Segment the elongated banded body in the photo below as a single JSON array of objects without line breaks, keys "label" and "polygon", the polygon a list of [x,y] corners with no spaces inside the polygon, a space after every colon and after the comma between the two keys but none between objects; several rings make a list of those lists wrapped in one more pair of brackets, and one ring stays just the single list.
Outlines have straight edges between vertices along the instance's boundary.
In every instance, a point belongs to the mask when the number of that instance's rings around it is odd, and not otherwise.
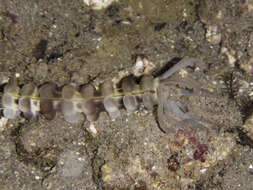
[{"label": "elongated banded body", "polygon": [[[131,113],[137,110],[141,102],[147,110],[153,110],[155,105],[158,105],[157,114],[157,118],[163,132],[170,132],[174,128],[168,125],[168,123],[173,123],[178,125],[182,125],[186,122],[195,126],[202,126],[203,122],[209,125],[211,123],[209,119],[204,117],[201,111],[198,111],[203,109],[196,105],[190,105],[195,101],[199,102],[203,100],[195,100],[194,97],[201,97],[205,96],[214,97],[212,93],[202,89],[200,81],[196,81],[191,77],[183,78],[179,75],[171,76],[176,72],[183,68],[190,66],[199,65],[201,60],[193,58],[184,58],[168,70],[161,75],[154,77],[151,75],[143,75],[137,77],[133,75],[128,76],[120,80],[119,84],[115,84],[110,80],[106,81],[96,88],[91,84],[87,84],[79,86],[71,85],[66,85],[59,87],[54,83],[50,82],[38,87],[31,84],[27,84],[21,87],[17,84],[17,79],[13,79],[7,84],[3,88],[1,104],[3,111],[3,115],[7,118],[11,119],[15,118],[22,113],[25,118],[29,119],[36,117],[40,112],[46,119],[51,120],[55,118],[57,112],[62,112],[65,120],[71,123],[75,123],[80,121],[84,114],[88,121],[96,121],[102,111],[106,111],[112,119],[120,117],[120,109],[125,108],[127,112]],[[190,96],[193,96],[194,101],[191,100]]]},{"label": "elongated banded body", "polygon": [[9,83],[5,85],[2,97],[3,114],[6,118],[13,119],[17,117],[22,112],[27,119],[30,119],[37,116],[39,112],[45,116],[49,120],[54,119],[57,111],[61,111],[66,121],[73,123],[78,122],[81,118],[81,114],[85,114],[89,121],[93,121],[97,120],[100,112],[105,111],[109,114],[111,118],[116,118],[120,116],[120,110],[123,106],[130,113],[138,109],[140,102],[143,101],[146,108],[149,109],[153,109],[153,107],[157,102],[156,96],[157,80],[151,76],[144,76],[140,77],[140,83],[137,83],[135,76],[129,76],[122,79],[118,85],[117,83],[118,88],[114,88],[115,85],[110,81],[105,82],[99,86],[98,90],[91,84],[82,85],[77,87],[73,85],[66,85],[62,87],[58,87],[54,82],[47,83],[38,88],[32,84],[27,84],[20,88],[16,79],[12,79]]}]

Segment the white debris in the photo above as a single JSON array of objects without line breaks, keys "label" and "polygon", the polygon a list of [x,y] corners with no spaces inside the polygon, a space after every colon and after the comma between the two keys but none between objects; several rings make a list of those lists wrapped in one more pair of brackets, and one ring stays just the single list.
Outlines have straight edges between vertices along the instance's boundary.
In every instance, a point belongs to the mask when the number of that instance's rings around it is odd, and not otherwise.
[{"label": "white debris", "polygon": [[35,180],[40,180],[42,178],[39,176],[35,176]]},{"label": "white debris", "polygon": [[5,126],[6,126],[8,119],[4,117],[1,117],[0,122],[0,132],[3,131]]},{"label": "white debris", "polygon": [[233,50],[229,50],[225,47],[222,47],[221,49],[221,53],[226,55],[228,59],[229,65],[232,67],[234,67],[236,60],[235,55],[235,51]]},{"label": "white debris", "polygon": [[92,135],[93,136],[95,137],[97,134],[97,129],[96,129],[94,124],[92,123],[91,123],[88,129],[88,130]]},{"label": "white debris", "polygon": [[91,7],[92,9],[99,10],[107,7],[113,3],[113,2],[117,2],[119,0],[83,0],[83,1],[86,5]]},{"label": "white debris", "polygon": [[179,72],[179,74],[182,78],[186,78],[188,74],[188,73],[185,69],[181,69]]},{"label": "white debris", "polygon": [[133,70],[135,76],[139,76],[143,74],[144,70],[144,66],[145,68],[143,60],[139,57],[138,56],[134,67]]},{"label": "white debris", "polygon": [[221,41],[221,37],[222,37],[218,27],[217,25],[211,25],[207,27],[206,36],[207,41],[212,44],[214,45],[218,45]]},{"label": "white debris", "polygon": [[149,74],[154,70],[155,66],[151,61],[149,61],[147,57],[143,55],[138,55],[140,56],[137,56],[135,64],[133,68],[133,74],[138,77],[144,74]]},{"label": "white debris", "polygon": [[201,169],[200,172],[202,174],[206,173],[207,172],[207,168],[203,168],[205,169]]},{"label": "white debris", "polygon": [[20,77],[20,73],[15,73],[15,77],[18,78]]}]

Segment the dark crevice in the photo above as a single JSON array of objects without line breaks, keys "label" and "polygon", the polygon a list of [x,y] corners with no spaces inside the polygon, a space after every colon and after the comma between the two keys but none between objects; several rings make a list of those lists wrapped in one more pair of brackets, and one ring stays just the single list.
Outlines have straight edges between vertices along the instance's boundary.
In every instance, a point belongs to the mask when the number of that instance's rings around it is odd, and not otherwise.
[{"label": "dark crevice", "polygon": [[250,146],[248,147],[253,148],[253,140],[249,137],[248,136],[240,127],[237,127],[237,129],[239,140],[237,140],[237,144],[239,144],[243,146]]},{"label": "dark crevice", "polygon": [[225,94],[228,94],[229,98],[229,99],[234,100],[235,100],[239,90],[239,85],[233,72],[228,72],[230,73],[226,73],[223,78],[224,84],[225,84],[225,88],[223,90]]},{"label": "dark crevice", "polygon": [[[39,148],[39,147],[31,152],[28,152],[25,148],[23,143],[21,139],[22,138],[21,129],[25,127],[24,126],[20,124],[19,126],[14,128],[11,132],[10,135],[11,139],[15,144],[15,148],[18,160],[22,162],[26,165],[31,165],[37,168],[43,172],[45,172],[47,167],[48,168],[54,168],[57,162],[57,157],[60,153],[61,151],[57,149],[51,147],[43,148],[44,149]],[[49,154],[54,156],[49,158],[48,156]]]},{"label": "dark crevice", "polygon": [[48,41],[44,39],[42,39],[35,47],[33,50],[32,55],[33,53],[33,56],[37,59],[35,60],[43,59],[45,56],[46,48],[47,50]]},{"label": "dark crevice", "polygon": [[119,14],[120,8],[118,4],[113,4],[111,5],[106,9],[105,14],[109,17],[113,17],[117,16],[118,12]]},{"label": "dark crevice", "polygon": [[245,122],[248,117],[250,117],[251,113],[252,115],[253,109],[253,101],[248,98],[249,97],[245,97],[241,100],[240,105],[241,103],[240,108],[240,110],[242,117],[243,122]]},{"label": "dark crevice", "polygon": [[64,41],[63,43],[55,47],[52,51],[47,58],[47,62],[49,63],[50,61],[58,58],[63,57],[64,54],[70,51],[71,50],[67,50],[66,52],[63,51],[63,47],[67,44],[67,41]]},{"label": "dark crevice", "polygon": [[11,19],[12,23],[16,24],[18,20],[18,16],[14,14],[9,12],[10,11],[5,11],[7,12],[0,12],[0,14],[1,14]]},{"label": "dark crevice", "polygon": [[154,27],[154,31],[156,32],[160,32],[166,25],[166,22],[161,22],[163,23],[156,23]]},{"label": "dark crevice", "polygon": [[176,57],[174,58],[167,63],[159,70],[152,73],[153,76],[156,77],[160,76],[161,75],[167,71],[173,66],[178,63],[181,59],[181,58]]},{"label": "dark crevice", "polygon": [[155,110],[154,113],[156,123],[159,129],[162,133],[166,134],[166,131],[161,127],[159,122],[158,113],[157,114],[158,110],[158,107],[157,106],[153,109]]},{"label": "dark crevice", "polygon": [[49,56],[48,55],[47,62],[49,62],[54,59],[56,59],[62,57],[63,57],[63,53],[59,53],[57,50],[56,52],[52,52]]},{"label": "dark crevice", "polygon": [[52,174],[56,165],[55,165],[51,167],[46,171],[41,180],[41,184],[40,182],[41,187],[44,187],[44,183],[47,178]]},{"label": "dark crevice", "polygon": [[[96,162],[98,162],[98,158],[97,153],[98,153],[98,149],[97,147],[93,150],[92,155],[93,153],[91,160],[90,158],[91,162],[92,174],[92,179],[97,188],[97,189],[101,190],[105,190],[103,186],[102,177],[102,168],[105,163],[105,160],[103,160],[103,162],[99,164]],[[99,160],[101,160],[100,158]]]}]

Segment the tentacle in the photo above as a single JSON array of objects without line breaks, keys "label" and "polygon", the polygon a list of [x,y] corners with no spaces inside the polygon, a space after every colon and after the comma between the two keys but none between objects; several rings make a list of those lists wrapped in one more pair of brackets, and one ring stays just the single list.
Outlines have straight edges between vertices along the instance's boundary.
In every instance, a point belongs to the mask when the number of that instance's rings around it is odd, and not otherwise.
[{"label": "tentacle", "polygon": [[[168,83],[164,83],[160,85],[158,92],[158,121],[160,125],[161,129],[167,133],[175,132],[176,129],[186,129],[187,127],[193,129],[197,129],[206,131],[205,133],[209,131],[209,127],[208,129],[203,123],[208,123],[211,125],[213,124],[200,116],[191,113],[189,109],[183,104],[179,101],[181,99],[177,97],[171,97],[170,86]],[[192,92],[187,91],[187,95],[191,94]]]},{"label": "tentacle", "polygon": [[188,66],[199,65],[203,65],[202,61],[200,59],[194,58],[185,57],[170,69],[159,77],[161,81],[162,80],[166,79],[176,72]]}]

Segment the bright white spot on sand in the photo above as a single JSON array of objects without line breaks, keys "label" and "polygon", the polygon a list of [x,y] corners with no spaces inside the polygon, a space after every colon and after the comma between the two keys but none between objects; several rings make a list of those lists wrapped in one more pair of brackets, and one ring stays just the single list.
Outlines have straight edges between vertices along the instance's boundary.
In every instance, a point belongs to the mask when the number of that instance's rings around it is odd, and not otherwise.
[{"label": "bright white spot on sand", "polygon": [[119,1],[117,0],[83,0],[83,1],[86,5],[91,7],[92,8],[97,10],[102,9],[108,7],[111,3]]}]

